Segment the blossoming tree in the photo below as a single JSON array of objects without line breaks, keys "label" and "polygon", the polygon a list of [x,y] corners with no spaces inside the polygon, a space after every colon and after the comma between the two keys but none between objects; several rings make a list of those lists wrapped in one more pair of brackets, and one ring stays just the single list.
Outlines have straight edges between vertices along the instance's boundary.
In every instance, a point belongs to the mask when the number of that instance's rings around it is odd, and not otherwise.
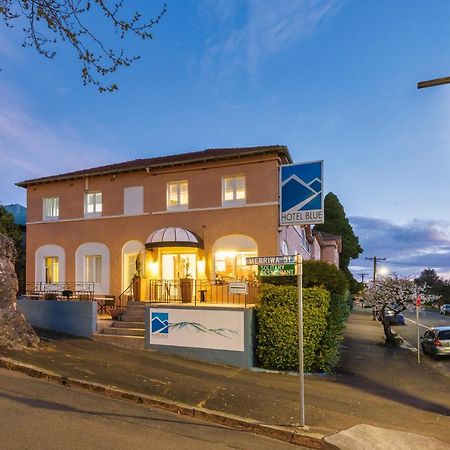
[{"label": "blossoming tree", "polygon": [[412,309],[416,304],[417,298],[420,297],[422,304],[429,304],[438,298],[433,295],[427,294],[426,285],[418,285],[411,279],[394,275],[382,278],[368,284],[365,288],[362,294],[362,298],[367,306],[374,307],[383,326],[387,345],[397,345],[396,336],[391,329],[388,311],[392,312],[396,315],[407,309]]}]

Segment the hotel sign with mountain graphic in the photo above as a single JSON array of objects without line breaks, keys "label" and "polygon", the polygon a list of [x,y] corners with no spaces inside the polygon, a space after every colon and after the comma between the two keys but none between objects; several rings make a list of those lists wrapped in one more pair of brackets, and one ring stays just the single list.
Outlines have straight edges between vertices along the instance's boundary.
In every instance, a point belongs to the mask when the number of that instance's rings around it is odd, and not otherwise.
[{"label": "hotel sign with mountain graphic", "polygon": [[281,166],[280,177],[280,225],[292,225],[315,224],[324,223],[323,194],[323,161],[311,162],[287,165]]}]

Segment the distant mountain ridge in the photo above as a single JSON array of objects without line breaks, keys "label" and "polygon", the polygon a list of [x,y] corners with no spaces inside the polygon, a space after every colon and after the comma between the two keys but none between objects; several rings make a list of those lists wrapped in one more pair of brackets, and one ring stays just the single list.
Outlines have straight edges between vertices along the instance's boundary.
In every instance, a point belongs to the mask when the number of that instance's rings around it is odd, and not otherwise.
[{"label": "distant mountain ridge", "polygon": [[27,210],[24,206],[17,204],[12,204],[8,205],[3,205],[6,211],[12,214],[14,218],[14,220],[17,225],[21,225],[25,226],[26,224],[26,214]]}]

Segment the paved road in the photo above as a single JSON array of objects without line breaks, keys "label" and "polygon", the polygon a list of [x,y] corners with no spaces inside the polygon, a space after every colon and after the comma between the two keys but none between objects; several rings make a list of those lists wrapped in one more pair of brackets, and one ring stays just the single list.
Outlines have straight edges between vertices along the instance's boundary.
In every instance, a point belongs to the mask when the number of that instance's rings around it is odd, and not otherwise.
[{"label": "paved road", "polygon": [[[438,326],[450,326],[450,315],[445,316],[433,311],[423,311],[419,313],[419,332],[421,337],[428,328]],[[406,326],[395,326],[394,329],[410,344],[417,348],[417,324],[415,312],[404,311],[404,315],[406,320]],[[437,366],[446,370],[450,373],[450,357],[442,358],[435,362],[431,357],[423,355],[425,356],[423,357],[432,362]]]},{"label": "paved road", "polygon": [[47,450],[81,449],[85,450],[118,449],[199,449],[302,449],[300,447],[259,436],[180,416],[166,412],[103,397],[90,393],[56,385],[2,369],[0,369],[0,448],[12,450],[20,449]]}]

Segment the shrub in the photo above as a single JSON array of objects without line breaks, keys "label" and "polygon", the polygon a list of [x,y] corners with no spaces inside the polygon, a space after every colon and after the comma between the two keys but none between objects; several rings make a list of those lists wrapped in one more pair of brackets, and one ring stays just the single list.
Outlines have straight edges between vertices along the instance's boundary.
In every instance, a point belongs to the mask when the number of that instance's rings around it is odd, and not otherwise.
[{"label": "shrub", "polygon": [[[304,341],[305,370],[319,372],[323,371],[330,372],[336,364],[339,358],[339,348],[343,338],[342,333],[351,308],[351,299],[348,289],[348,281],[344,274],[335,266],[325,262],[315,261],[304,261],[303,265],[304,309]],[[271,289],[264,286],[261,292],[261,305],[258,309],[257,314],[258,333],[256,355],[263,367],[275,369],[294,370],[298,369],[297,328],[298,324],[297,301],[297,277],[264,277],[264,281],[277,282],[278,286]],[[327,300],[323,299],[319,309],[307,309],[313,307],[308,303],[315,301],[307,300],[309,289],[319,288],[328,295]],[[307,315],[314,310],[313,319],[317,321],[317,328],[314,332],[321,330],[320,336],[306,334],[310,331]],[[259,339],[260,330],[267,335],[272,334],[272,338],[265,337]],[[273,350],[269,349],[270,344],[274,346]]]},{"label": "shrub", "polygon": [[[303,261],[303,287],[316,287],[321,286],[328,290],[329,292],[343,295],[349,288],[347,278],[336,266],[326,262],[318,261]],[[297,286],[297,276],[284,276],[282,277],[262,277],[262,282],[275,285],[284,285]]]},{"label": "shrub", "polygon": [[346,276],[334,265],[326,262],[316,261],[303,261],[303,287],[322,286],[330,292],[330,293],[344,295],[349,288]]},{"label": "shrub", "polygon": [[350,311],[348,299],[350,298],[349,292],[342,294],[332,294],[327,317],[327,326],[319,346],[316,354],[315,367],[317,371],[322,371],[329,372],[334,368],[338,361],[340,355],[339,351],[340,345],[343,339],[342,333]]},{"label": "shrub", "polygon": [[[278,286],[262,285],[260,295],[260,303],[256,310],[257,317],[256,356],[260,365],[265,368],[279,370],[298,370],[298,311],[297,288],[290,286]],[[327,314],[330,302],[330,293],[322,288],[307,288],[303,290],[304,346],[304,362],[305,372],[317,371],[316,356],[327,326]]]}]

